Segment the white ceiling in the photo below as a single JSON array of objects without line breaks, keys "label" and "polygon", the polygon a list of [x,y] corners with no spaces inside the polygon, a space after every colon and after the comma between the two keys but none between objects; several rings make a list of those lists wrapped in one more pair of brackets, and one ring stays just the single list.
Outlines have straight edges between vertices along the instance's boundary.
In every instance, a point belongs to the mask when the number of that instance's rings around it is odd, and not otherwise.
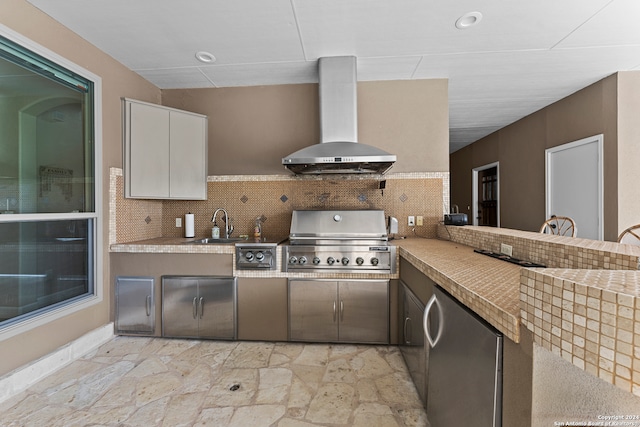
[{"label": "white ceiling", "polygon": [[[454,151],[617,71],[640,69],[640,0],[634,0],[322,0],[32,0],[28,1],[160,88],[192,88],[242,86],[317,82],[317,59],[322,56],[353,55],[358,56],[358,81],[381,80],[449,78],[450,151]],[[484,16],[478,25],[461,30],[455,27],[456,20],[463,14],[477,10]],[[208,51],[218,59],[212,66],[201,63],[194,57],[197,51]]]}]

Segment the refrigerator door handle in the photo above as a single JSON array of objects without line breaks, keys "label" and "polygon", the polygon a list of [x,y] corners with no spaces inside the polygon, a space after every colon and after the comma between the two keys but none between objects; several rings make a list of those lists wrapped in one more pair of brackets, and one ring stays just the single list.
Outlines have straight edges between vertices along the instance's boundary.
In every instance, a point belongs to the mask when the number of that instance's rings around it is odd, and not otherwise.
[{"label": "refrigerator door handle", "polygon": [[[435,293],[430,299],[427,304],[425,308],[423,319],[423,326],[426,337],[431,347],[435,347],[439,340],[442,334],[443,326],[444,319],[443,318],[442,310],[438,302]],[[432,339],[429,326],[429,316],[432,309],[433,305],[437,305],[438,321],[438,329],[436,337]]]}]

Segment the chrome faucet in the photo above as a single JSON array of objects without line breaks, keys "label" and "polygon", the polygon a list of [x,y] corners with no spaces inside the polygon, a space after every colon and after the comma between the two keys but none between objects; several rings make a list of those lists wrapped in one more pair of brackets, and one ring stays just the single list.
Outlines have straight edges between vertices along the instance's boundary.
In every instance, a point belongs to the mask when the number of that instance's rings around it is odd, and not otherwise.
[{"label": "chrome faucet", "polygon": [[225,223],[225,238],[228,239],[234,230],[234,226],[231,224],[231,220],[226,210],[222,208],[217,208],[219,209],[216,209],[212,217],[211,222],[215,223],[217,215],[221,210],[223,213],[223,215],[222,219]]}]

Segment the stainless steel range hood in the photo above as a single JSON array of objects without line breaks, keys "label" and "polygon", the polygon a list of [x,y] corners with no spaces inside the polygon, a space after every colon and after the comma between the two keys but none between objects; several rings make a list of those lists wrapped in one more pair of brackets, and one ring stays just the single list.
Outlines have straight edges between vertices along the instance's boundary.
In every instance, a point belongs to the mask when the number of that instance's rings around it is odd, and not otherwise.
[{"label": "stainless steel range hood", "polygon": [[297,174],[382,174],[389,170],[396,160],[396,156],[378,148],[359,143],[357,137],[357,87],[356,56],[343,56],[341,57],[324,57],[319,59],[319,85],[321,142],[297,151],[282,159],[282,164],[288,169]]}]

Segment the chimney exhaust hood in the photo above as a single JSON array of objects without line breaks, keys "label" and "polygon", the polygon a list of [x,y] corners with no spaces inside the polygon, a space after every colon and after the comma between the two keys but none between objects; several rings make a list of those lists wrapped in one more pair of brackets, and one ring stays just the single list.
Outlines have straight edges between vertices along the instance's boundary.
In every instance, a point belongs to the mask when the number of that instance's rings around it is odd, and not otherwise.
[{"label": "chimney exhaust hood", "polygon": [[321,142],[297,151],[282,159],[282,164],[295,174],[383,174],[388,171],[396,160],[396,156],[378,148],[359,143],[357,139],[357,89],[356,56],[342,56],[340,57],[324,57],[318,59],[319,75],[320,121],[321,133]]}]

